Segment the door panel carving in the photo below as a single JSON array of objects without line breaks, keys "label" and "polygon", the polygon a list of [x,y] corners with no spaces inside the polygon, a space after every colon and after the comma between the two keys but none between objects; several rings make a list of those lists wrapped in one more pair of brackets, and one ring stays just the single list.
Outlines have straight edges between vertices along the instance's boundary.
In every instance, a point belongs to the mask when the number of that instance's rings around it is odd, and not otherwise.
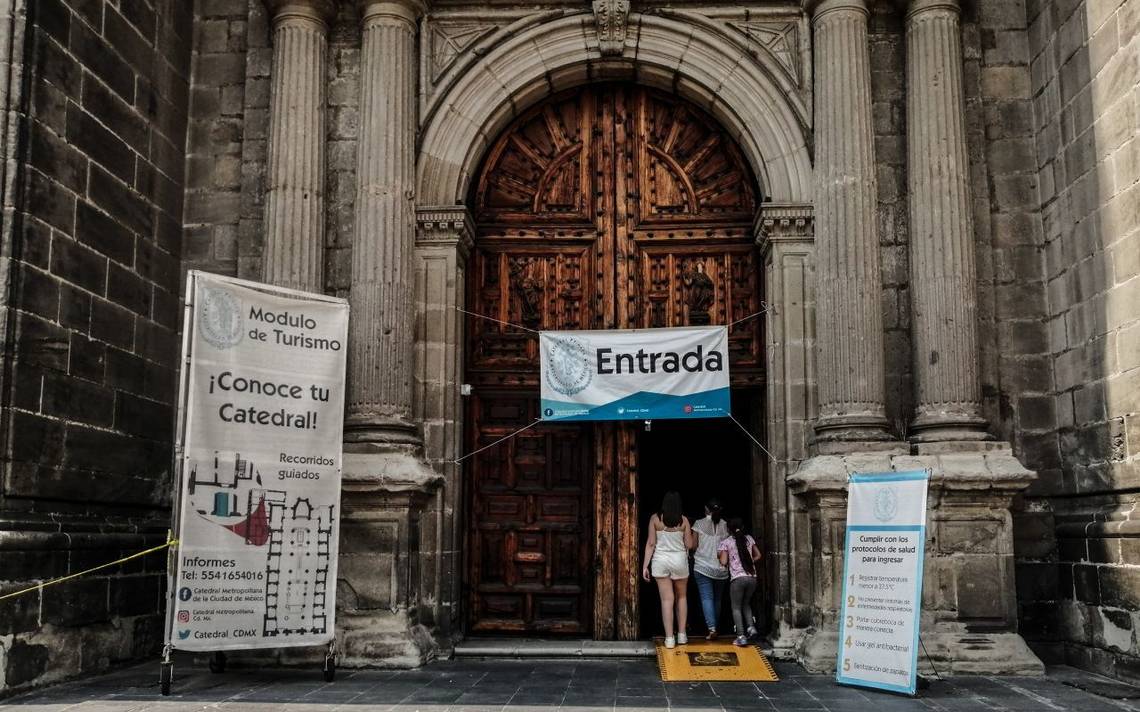
[{"label": "door panel carving", "polygon": [[[536,334],[505,325],[516,324],[532,329],[638,328],[730,323],[760,310],[760,267],[750,235],[758,200],[753,179],[735,144],[706,113],[671,95],[629,85],[594,85],[558,96],[522,114],[490,149],[472,197],[478,232],[469,272],[469,309],[505,323],[473,318],[468,323],[467,379],[477,394],[469,401],[468,440],[473,451],[537,419],[538,349]],[[531,429],[469,460],[469,553],[470,623],[476,631],[556,632],[631,637],[637,634],[638,551],[635,442],[627,425],[564,424]],[[730,328],[730,355],[735,385],[758,384],[762,380],[761,319],[751,319]]]}]

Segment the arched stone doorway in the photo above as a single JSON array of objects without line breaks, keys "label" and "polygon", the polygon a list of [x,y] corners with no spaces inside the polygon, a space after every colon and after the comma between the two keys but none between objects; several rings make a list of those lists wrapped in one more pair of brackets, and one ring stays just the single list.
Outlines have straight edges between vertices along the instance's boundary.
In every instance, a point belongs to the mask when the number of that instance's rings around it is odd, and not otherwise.
[{"label": "arched stone doorway", "polygon": [[[466,380],[474,389],[466,408],[466,443],[472,452],[528,425],[538,417],[538,356],[536,335],[504,324],[540,329],[643,328],[703,324],[729,324],[760,311],[763,268],[753,236],[760,189],[737,145],[710,115],[675,95],[626,83],[593,84],[550,97],[515,119],[491,145],[469,198],[475,224],[475,246],[467,268],[467,309],[505,323],[476,319],[467,323]],[[465,465],[467,624],[472,632],[558,633],[608,639],[637,638],[641,632],[639,576],[644,524],[665,488],[682,488],[690,514],[698,514],[703,497],[718,493],[747,518],[761,509],[763,460],[752,457],[748,442],[730,420],[709,424],[660,424],[654,436],[640,424],[563,424],[532,428],[471,458]],[[746,318],[729,330],[736,416],[759,431],[764,373],[763,320]]]}]

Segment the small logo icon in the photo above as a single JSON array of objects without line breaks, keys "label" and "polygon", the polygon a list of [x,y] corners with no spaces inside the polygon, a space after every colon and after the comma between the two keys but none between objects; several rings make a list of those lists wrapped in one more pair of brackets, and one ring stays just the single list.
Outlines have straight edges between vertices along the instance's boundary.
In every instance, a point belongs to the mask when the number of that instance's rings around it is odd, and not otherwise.
[{"label": "small logo icon", "polygon": [[620,407],[617,409],[617,413],[620,415],[624,414],[625,413],[625,409],[624,407]]},{"label": "small logo icon", "polygon": [[192,590],[188,587],[182,587],[179,591],[178,595],[179,599],[184,602],[189,601],[192,597]]},{"label": "small logo icon", "polygon": [[883,485],[876,492],[874,502],[874,514],[876,518],[883,522],[887,522],[893,520],[897,514],[898,506],[898,501],[897,494],[894,487],[889,485]]},{"label": "small logo icon", "polygon": [[691,414],[694,410],[692,405],[688,404],[686,404],[683,408],[684,413],[689,414]]},{"label": "small logo icon", "polygon": [[201,302],[199,306],[199,327],[205,340],[218,349],[228,349],[238,344],[243,336],[243,326],[240,301],[229,290],[207,287],[203,289]]},{"label": "small logo icon", "polygon": [[190,621],[190,615],[188,611],[183,610],[178,612],[177,617],[178,622],[186,623]]},{"label": "small logo icon", "polygon": [[572,337],[550,337],[547,349],[547,361],[546,380],[555,391],[564,395],[574,395],[585,389],[592,381],[593,371],[588,350],[580,341]]},{"label": "small logo icon", "polygon": [[180,640],[185,640],[190,637],[191,631],[189,628],[184,630],[178,630],[178,636]]},{"label": "small logo icon", "polygon": [[554,415],[554,410],[551,408],[546,408],[543,412],[546,417],[550,417]]}]

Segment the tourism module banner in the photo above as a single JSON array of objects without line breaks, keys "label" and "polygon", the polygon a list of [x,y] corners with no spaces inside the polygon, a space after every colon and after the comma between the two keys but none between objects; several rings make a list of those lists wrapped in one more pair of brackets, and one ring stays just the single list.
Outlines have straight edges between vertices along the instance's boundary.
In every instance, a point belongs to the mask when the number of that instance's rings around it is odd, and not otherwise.
[{"label": "tourism module banner", "polygon": [[848,503],[837,676],[839,683],[914,694],[916,687],[926,524],[926,511],[929,471],[853,474],[849,479]]},{"label": "tourism module banner", "polygon": [[179,649],[211,651],[324,644],[333,639],[337,564],[348,307],[346,301],[193,271],[188,277],[178,431],[180,448],[175,493],[177,547],[167,615],[167,642]]},{"label": "tourism module banner", "polygon": [[727,328],[723,326],[619,330],[540,331],[541,416],[543,420],[589,421],[598,420],[634,420],[723,417],[731,414]]}]

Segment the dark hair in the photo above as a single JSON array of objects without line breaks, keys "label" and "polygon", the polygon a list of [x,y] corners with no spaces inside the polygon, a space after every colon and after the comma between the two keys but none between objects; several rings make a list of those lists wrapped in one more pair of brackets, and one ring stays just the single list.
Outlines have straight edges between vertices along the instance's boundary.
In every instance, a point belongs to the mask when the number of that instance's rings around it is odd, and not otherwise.
[{"label": "dark hair", "polygon": [[755,575],[755,567],[752,557],[751,552],[746,539],[748,533],[744,530],[743,521],[739,518],[734,518],[728,521],[728,529],[730,533],[734,538],[742,567],[747,574]]},{"label": "dark hair", "polygon": [[672,528],[678,526],[682,523],[682,505],[681,498],[678,492],[674,491],[669,491],[664,495],[661,507],[661,518],[666,527]]},{"label": "dark hair", "polygon": [[705,506],[713,523],[718,524],[722,518],[722,511],[723,507],[719,499],[712,497],[707,500]]}]

